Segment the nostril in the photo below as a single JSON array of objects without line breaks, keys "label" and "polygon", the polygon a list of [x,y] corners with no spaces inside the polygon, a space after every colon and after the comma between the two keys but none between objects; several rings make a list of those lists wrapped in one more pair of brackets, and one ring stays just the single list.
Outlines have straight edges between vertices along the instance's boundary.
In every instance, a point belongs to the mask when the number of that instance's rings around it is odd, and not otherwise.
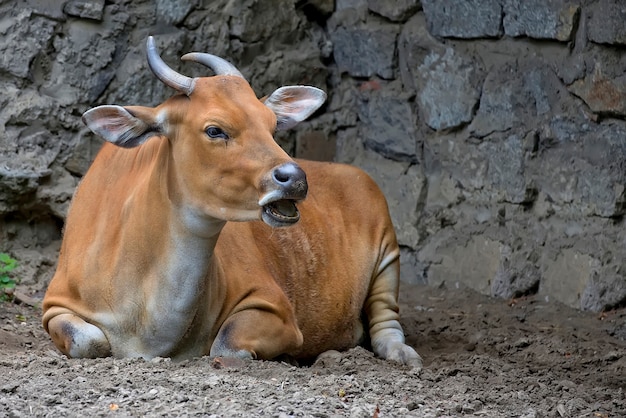
[{"label": "nostril", "polygon": [[308,190],[308,186],[305,172],[294,162],[289,162],[276,167],[272,172],[272,179],[274,183],[278,187],[285,198],[296,199],[305,199]]},{"label": "nostril", "polygon": [[287,185],[290,183],[296,182],[300,180],[304,177],[304,173],[299,166],[294,163],[286,163],[275,168],[273,172],[273,179],[279,184],[283,185]]},{"label": "nostril", "polygon": [[276,168],[278,169],[274,170],[273,176],[276,182],[279,183],[285,183],[289,182],[290,178],[289,174],[285,171],[281,171],[280,168]]}]

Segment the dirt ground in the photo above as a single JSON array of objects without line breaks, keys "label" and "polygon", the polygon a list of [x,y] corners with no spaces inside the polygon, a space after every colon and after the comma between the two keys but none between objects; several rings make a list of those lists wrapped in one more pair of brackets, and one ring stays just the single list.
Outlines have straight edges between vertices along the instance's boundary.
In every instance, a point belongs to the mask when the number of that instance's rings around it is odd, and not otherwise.
[{"label": "dirt ground", "polygon": [[545,303],[537,296],[511,301],[491,299],[468,290],[455,290],[403,285],[401,296],[402,321],[408,340],[424,358],[424,370],[417,372],[376,358],[367,350],[358,348],[342,353],[328,353],[308,367],[297,367],[285,363],[260,361],[242,362],[203,358],[177,363],[161,358],[151,361],[123,359],[69,360],[54,349],[39,323],[40,310],[24,304],[0,303],[0,417],[145,416],[240,416],[383,417],[398,416],[435,417],[456,416],[479,417],[626,417],[626,310],[621,310],[600,314],[578,312],[553,303]]}]

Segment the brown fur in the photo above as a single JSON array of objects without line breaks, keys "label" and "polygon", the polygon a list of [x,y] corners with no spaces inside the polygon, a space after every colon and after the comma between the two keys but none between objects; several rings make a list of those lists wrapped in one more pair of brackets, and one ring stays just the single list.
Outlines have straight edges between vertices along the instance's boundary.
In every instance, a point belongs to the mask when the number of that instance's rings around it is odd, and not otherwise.
[{"label": "brown fur", "polygon": [[[276,166],[293,161],[272,139],[277,117],[257,98],[242,78],[230,77],[199,78],[190,97],[176,96],[156,108],[126,107],[137,133],[154,128],[156,132],[142,145],[127,149],[105,144],[77,190],[69,213],[57,270],[50,284],[43,303],[43,324],[60,350],[69,356],[87,357],[108,356],[169,356],[179,359],[208,354],[270,359],[283,354],[305,359],[330,349],[345,349],[363,342],[370,333],[374,350],[380,356],[419,366],[419,356],[404,344],[397,311],[399,250],[384,197],[373,181],[360,169],[338,164],[296,161],[307,174],[309,193],[298,206],[302,219],[292,226],[273,228],[260,221],[259,199],[272,188],[271,173]],[[223,128],[230,136],[228,141],[209,140],[203,131],[214,124]],[[118,109],[102,109],[102,120],[108,120]],[[105,130],[118,129],[117,120]],[[361,322],[365,313],[369,322]]]}]

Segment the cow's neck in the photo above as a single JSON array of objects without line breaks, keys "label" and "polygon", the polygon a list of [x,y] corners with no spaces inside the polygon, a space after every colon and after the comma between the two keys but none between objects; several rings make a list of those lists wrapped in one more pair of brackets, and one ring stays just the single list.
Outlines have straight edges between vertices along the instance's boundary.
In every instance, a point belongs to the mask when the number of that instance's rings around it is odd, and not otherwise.
[{"label": "cow's neck", "polygon": [[166,267],[161,278],[163,287],[177,291],[173,294],[183,296],[180,301],[172,301],[173,305],[193,304],[193,297],[197,298],[207,274],[214,250],[220,233],[225,224],[223,220],[212,218],[187,203],[183,192],[184,182],[177,171],[180,164],[176,164],[171,144],[167,143],[166,147],[162,148],[161,160],[152,176],[150,188],[159,195],[154,198],[162,203],[162,207],[167,208],[168,213],[164,216],[165,220],[164,230],[168,232]]},{"label": "cow's neck", "polygon": [[184,311],[188,309],[185,305],[197,306],[197,298],[206,292],[205,284],[212,260],[212,256],[220,233],[225,223],[224,221],[204,218],[196,218],[183,208],[182,214],[176,214],[169,225],[170,233],[170,250],[168,255],[167,268],[163,275],[162,280],[163,289],[171,290],[176,297],[170,303],[175,310]]},{"label": "cow's neck", "polygon": [[[169,355],[182,349],[178,344],[185,344],[184,337],[193,326],[197,326],[198,317],[205,317],[213,315],[210,311],[216,307],[208,306],[206,301],[214,299],[207,294],[216,288],[211,272],[216,270],[212,266],[214,249],[225,221],[207,217],[195,212],[179,202],[172,201],[172,194],[168,192],[162,176],[156,175],[150,186],[160,191],[150,197],[164,204],[160,207],[168,208],[167,214],[163,214],[161,227],[163,233],[167,236],[163,252],[157,256],[163,258],[156,262],[158,266],[153,276],[156,280],[146,284],[145,294],[149,295],[146,308],[147,320],[143,336],[144,346],[154,348],[152,355]],[[154,231],[146,231],[146,236],[154,236]]]}]

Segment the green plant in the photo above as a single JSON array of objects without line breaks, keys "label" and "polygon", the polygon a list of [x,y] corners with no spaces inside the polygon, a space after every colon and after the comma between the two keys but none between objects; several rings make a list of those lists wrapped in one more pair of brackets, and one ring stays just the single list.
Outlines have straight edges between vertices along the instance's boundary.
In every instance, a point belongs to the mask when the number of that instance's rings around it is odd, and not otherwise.
[{"label": "green plant", "polygon": [[13,259],[9,254],[5,253],[0,253],[0,301],[8,301],[13,299],[13,293],[17,283],[15,279],[11,277],[13,272],[17,267],[17,260]]}]

